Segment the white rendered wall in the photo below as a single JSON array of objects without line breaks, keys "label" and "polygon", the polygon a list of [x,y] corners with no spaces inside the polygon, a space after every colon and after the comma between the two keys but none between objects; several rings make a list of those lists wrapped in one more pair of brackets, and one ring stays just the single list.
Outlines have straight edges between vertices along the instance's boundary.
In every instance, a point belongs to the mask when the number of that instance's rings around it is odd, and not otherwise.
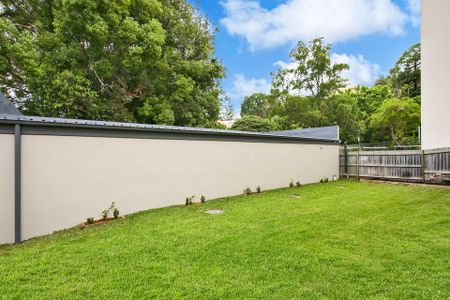
[{"label": "white rendered wall", "polygon": [[10,243],[14,242],[14,134],[0,134],[0,244]]},{"label": "white rendered wall", "polygon": [[201,195],[205,195],[207,199],[240,194],[247,185],[254,190],[258,186],[267,189],[287,187],[291,180],[307,183],[318,182],[322,177],[339,176],[338,161],[339,146],[334,144],[323,145],[291,143],[224,141],[210,141],[92,137],[34,135],[22,135],[22,238],[27,239],[76,225],[88,217],[100,217],[101,212],[114,201],[122,213],[127,214],[148,209],[183,204],[187,196],[196,195],[197,202]]},{"label": "white rendered wall", "polygon": [[421,59],[422,81],[421,85],[422,95],[422,149],[429,149],[450,147],[450,0],[422,0],[422,15],[421,28],[422,32],[421,51]]}]

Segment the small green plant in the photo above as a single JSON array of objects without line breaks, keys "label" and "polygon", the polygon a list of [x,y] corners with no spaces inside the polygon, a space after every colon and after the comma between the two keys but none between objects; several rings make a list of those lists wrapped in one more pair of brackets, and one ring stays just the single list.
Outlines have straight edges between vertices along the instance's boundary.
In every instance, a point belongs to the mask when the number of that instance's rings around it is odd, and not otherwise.
[{"label": "small green plant", "polygon": [[259,185],[256,189],[257,194],[258,193],[261,193],[261,188]]},{"label": "small green plant", "polygon": [[206,202],[206,198],[203,194],[200,199],[201,201],[201,203],[205,203]]},{"label": "small green plant", "polygon": [[186,198],[186,202],[185,204],[186,206],[191,205],[193,204],[193,200],[195,197],[195,195],[193,195],[191,196]]},{"label": "small green plant", "polygon": [[93,224],[94,222],[94,218],[93,217],[89,217],[88,219],[87,217],[87,223],[89,224]]},{"label": "small green plant", "polygon": [[297,187],[301,187],[302,185],[299,180],[298,182],[297,180],[296,185]]},{"label": "small green plant", "polygon": [[324,179],[322,177],[320,180],[320,183],[324,183]]},{"label": "small green plant", "polygon": [[247,186],[244,190],[244,194],[247,195],[251,195],[252,192],[250,188],[248,187]]},{"label": "small green plant", "polygon": [[113,213],[113,215],[114,219],[118,219],[120,212],[118,208],[114,208]]},{"label": "small green plant", "polygon": [[292,188],[294,187],[294,183],[292,179],[290,183],[289,182],[289,187]]},{"label": "small green plant", "polygon": [[110,206],[106,209],[102,211],[102,215],[103,219],[106,219],[111,212],[114,212],[115,208],[116,210],[115,203],[116,202],[112,202]]},{"label": "small green plant", "polygon": [[327,183],[329,180],[327,177],[324,179],[324,183]]}]

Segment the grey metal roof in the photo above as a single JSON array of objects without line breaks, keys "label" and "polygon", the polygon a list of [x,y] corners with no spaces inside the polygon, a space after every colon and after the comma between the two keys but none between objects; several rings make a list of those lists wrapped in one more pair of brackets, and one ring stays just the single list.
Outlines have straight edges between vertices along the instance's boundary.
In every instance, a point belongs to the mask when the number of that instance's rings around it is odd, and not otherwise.
[{"label": "grey metal roof", "polygon": [[83,120],[77,119],[55,118],[5,114],[0,114],[0,124],[12,124],[35,125],[47,126],[66,127],[91,128],[103,129],[134,130],[149,131],[165,133],[206,134],[215,135],[263,138],[263,137],[281,139],[300,140],[314,142],[338,142],[337,138],[299,136],[275,133],[263,133],[229,130],[202,128],[172,126],[130,123],[125,123],[105,121]]},{"label": "grey metal roof", "polygon": [[339,140],[339,126],[328,126],[324,127],[310,128],[302,129],[286,130],[282,131],[270,132],[273,134],[288,136],[294,137],[313,138],[325,139],[334,140]]},{"label": "grey metal roof", "polygon": [[16,108],[14,104],[13,104],[8,100],[6,98],[1,92],[0,95],[0,114],[18,115],[22,115],[22,113]]},{"label": "grey metal roof", "polygon": [[[306,134],[306,130],[283,131],[268,133],[261,133],[241,131],[203,128],[158,125],[131,123],[127,123],[104,121],[74,119],[41,117],[35,116],[25,116],[9,101],[0,92],[0,124],[14,124],[37,125],[63,127],[73,127],[86,128],[109,129],[137,130],[158,132],[171,133],[182,133],[203,134],[248,137],[262,137],[297,140],[325,142],[337,142],[338,138],[330,134]],[[317,132],[325,132],[324,128],[312,128],[307,130]],[[332,126],[329,128],[334,128],[338,126]],[[299,134],[300,131],[305,133]]]}]

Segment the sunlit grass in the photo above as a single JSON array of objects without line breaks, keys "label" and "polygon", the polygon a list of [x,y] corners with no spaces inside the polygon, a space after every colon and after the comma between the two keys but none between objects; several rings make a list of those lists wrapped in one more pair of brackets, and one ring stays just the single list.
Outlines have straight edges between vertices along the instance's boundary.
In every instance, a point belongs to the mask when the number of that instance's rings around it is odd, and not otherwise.
[{"label": "sunlit grass", "polygon": [[[82,230],[77,228],[25,242],[21,245],[0,247],[0,297],[20,299],[37,298],[53,299],[72,298],[76,299],[135,298],[205,298],[212,299],[235,298],[274,299],[297,298],[362,298],[401,298],[450,299],[450,189],[339,181],[271,191],[249,196],[240,196],[211,201],[203,205],[173,207],[148,211],[129,216],[123,220]],[[224,209],[225,214],[209,215],[204,212],[207,207]]]}]

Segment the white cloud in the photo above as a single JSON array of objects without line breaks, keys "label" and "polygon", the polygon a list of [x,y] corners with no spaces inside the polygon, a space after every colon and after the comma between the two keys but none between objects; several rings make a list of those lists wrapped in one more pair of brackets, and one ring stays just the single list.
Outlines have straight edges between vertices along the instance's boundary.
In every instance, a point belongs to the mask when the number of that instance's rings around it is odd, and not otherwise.
[{"label": "white cloud", "polygon": [[333,53],[331,56],[331,60],[335,63],[345,63],[349,65],[350,69],[342,72],[342,77],[348,79],[349,86],[364,85],[372,85],[379,76],[380,74],[380,66],[367,60],[361,55],[357,55],[339,54]]},{"label": "white cloud", "polygon": [[420,23],[421,4],[421,0],[408,0],[408,8],[410,12],[411,13],[410,18],[411,21],[414,26],[418,26]]},{"label": "white cloud", "polygon": [[[331,59],[333,63],[345,63],[349,65],[350,69],[342,72],[341,74],[343,78],[348,79],[348,86],[367,85],[372,85],[381,73],[379,65],[378,65],[367,60],[361,55],[341,54],[331,53]],[[278,61],[274,63],[274,67],[275,66],[282,69],[292,69],[297,67],[299,63],[292,62],[288,62]],[[307,92],[301,92],[300,95],[307,95]]]},{"label": "white cloud", "polygon": [[246,39],[252,50],[274,47],[303,40],[310,40],[317,37],[323,37],[329,42],[340,42],[370,34],[379,33],[396,36],[404,33],[404,26],[409,17],[391,0],[288,0],[272,9],[267,9],[261,6],[259,0],[224,0],[222,4],[226,15],[221,21],[230,34],[240,36]]},{"label": "white cloud", "polygon": [[227,95],[233,100],[241,101],[245,96],[248,96],[254,93],[266,93],[270,92],[271,82],[263,78],[248,78],[242,74],[234,75],[233,84],[231,90]]}]

